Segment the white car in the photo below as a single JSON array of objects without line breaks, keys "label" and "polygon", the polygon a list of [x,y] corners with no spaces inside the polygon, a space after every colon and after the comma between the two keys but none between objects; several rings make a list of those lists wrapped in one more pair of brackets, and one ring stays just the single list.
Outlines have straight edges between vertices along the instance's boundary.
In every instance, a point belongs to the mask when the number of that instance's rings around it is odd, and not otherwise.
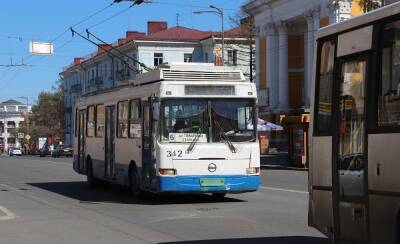
[{"label": "white car", "polygon": [[20,148],[13,148],[10,153],[10,156],[17,155],[17,156],[21,156],[22,154],[22,152]]}]

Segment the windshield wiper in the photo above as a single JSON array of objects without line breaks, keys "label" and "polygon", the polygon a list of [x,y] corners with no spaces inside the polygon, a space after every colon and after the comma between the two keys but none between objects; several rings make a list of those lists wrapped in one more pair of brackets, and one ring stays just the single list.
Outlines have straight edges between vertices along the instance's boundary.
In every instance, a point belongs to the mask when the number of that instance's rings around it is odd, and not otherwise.
[{"label": "windshield wiper", "polygon": [[197,143],[204,130],[206,126],[205,127],[203,123],[200,128],[198,132],[197,132],[195,137],[190,144],[186,151],[188,153],[192,152],[196,143]]},{"label": "windshield wiper", "polygon": [[195,137],[190,144],[186,151],[188,153],[192,152],[194,148],[195,145],[199,139],[202,134],[203,128],[202,126],[201,128],[197,133]]},{"label": "windshield wiper", "polygon": [[214,120],[215,121],[213,121],[215,125],[217,125],[219,132],[219,134],[223,137],[224,141],[228,144],[228,146],[232,153],[236,153],[237,151],[236,147],[234,146],[232,142],[224,132],[221,126],[218,122]]}]

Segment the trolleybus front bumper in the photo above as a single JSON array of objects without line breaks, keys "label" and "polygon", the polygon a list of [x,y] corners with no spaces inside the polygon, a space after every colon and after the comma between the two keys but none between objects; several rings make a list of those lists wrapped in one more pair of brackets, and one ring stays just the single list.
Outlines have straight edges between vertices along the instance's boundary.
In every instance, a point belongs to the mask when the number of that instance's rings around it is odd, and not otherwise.
[{"label": "trolleybus front bumper", "polygon": [[257,191],[259,187],[260,183],[260,175],[214,175],[212,176],[186,176],[164,177],[158,177],[159,184],[158,185],[158,192],[163,193],[171,192],[180,193],[237,193]]}]

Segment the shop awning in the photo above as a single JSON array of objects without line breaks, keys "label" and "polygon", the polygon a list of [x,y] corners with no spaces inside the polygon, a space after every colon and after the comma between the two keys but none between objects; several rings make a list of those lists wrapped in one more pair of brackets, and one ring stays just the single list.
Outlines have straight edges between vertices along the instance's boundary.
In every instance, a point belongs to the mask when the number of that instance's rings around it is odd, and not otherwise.
[{"label": "shop awning", "polygon": [[[260,131],[282,131],[285,129],[282,126],[266,121],[262,119],[258,118],[257,126],[257,130]],[[248,127],[249,130],[252,130],[253,128],[253,126],[250,122],[247,127]]]}]

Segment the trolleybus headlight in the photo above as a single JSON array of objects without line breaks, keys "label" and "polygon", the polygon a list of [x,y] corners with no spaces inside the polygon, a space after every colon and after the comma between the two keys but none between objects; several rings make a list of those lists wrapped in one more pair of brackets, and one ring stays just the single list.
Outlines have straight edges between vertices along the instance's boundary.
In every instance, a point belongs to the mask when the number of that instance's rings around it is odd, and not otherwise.
[{"label": "trolleybus headlight", "polygon": [[252,168],[247,168],[246,171],[247,174],[259,174],[260,172],[260,168],[258,167],[250,167]]},{"label": "trolleybus headlight", "polygon": [[163,176],[171,176],[176,175],[176,170],[174,169],[159,169],[159,174]]}]

